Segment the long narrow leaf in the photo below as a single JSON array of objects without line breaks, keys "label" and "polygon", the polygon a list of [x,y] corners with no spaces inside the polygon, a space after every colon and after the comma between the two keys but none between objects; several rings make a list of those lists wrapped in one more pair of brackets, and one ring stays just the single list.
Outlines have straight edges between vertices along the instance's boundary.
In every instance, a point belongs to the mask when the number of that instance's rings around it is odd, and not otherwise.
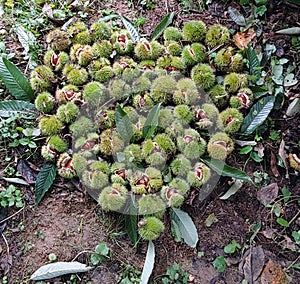
[{"label": "long narrow leaf", "polygon": [[185,242],[187,244],[191,247],[196,247],[196,245],[199,239],[198,240],[198,235],[196,227],[190,216],[185,212],[181,210],[176,208],[172,208],[170,212],[171,219],[175,222],[179,229],[181,236],[181,237]]},{"label": "long narrow leaf", "polygon": [[89,271],[93,267],[89,267],[84,264],[77,262],[54,262],[56,263],[51,263],[43,266],[41,267],[33,273],[30,279],[36,281],[41,280],[45,280],[68,274],[80,273]]},{"label": "long narrow leaf", "polygon": [[12,100],[9,100],[5,101],[0,101],[0,117],[8,118],[9,117],[18,115],[25,119],[32,119],[36,117],[37,115],[38,114],[33,111],[35,108],[34,104],[30,103],[26,101]]},{"label": "long narrow leaf", "polygon": [[42,168],[40,172],[37,177],[35,188],[35,197],[36,205],[38,205],[40,201],[41,201],[45,194],[50,188],[51,187],[56,176],[56,172],[57,168],[54,164],[47,164],[42,167]]},{"label": "long narrow leaf", "polygon": [[244,121],[241,127],[241,132],[246,134],[250,134],[260,125],[264,122],[273,108],[275,100],[275,96],[266,96],[261,99],[255,104],[253,105],[248,114],[244,119]]},{"label": "long narrow leaf", "polygon": [[222,161],[214,159],[208,158],[202,157],[204,158],[201,158],[203,162],[209,166],[210,168],[220,175],[223,176],[231,177],[236,179],[246,181],[252,183],[252,181],[250,177],[244,172],[236,168],[231,167]]},{"label": "long narrow leaf", "polygon": [[129,32],[131,37],[133,41],[134,42],[138,42],[140,39],[140,35],[137,29],[131,21],[126,17],[122,15],[120,15],[120,17],[125,27],[128,31]]},{"label": "long narrow leaf", "polygon": [[144,138],[149,139],[153,135],[155,130],[158,125],[158,117],[161,104],[160,102],[159,104],[155,105],[150,111],[145,122],[142,132]]},{"label": "long narrow leaf", "polygon": [[277,34],[294,35],[299,35],[300,33],[300,28],[298,27],[293,27],[289,28],[283,29],[276,31]]},{"label": "long narrow leaf", "polygon": [[172,22],[174,17],[174,12],[171,12],[163,18],[161,22],[157,25],[153,32],[151,36],[151,39],[154,40],[158,38],[164,31]]},{"label": "long narrow leaf", "polygon": [[131,122],[130,121],[129,117],[127,114],[119,104],[116,108],[116,115],[115,113],[116,119],[116,126],[117,130],[121,137],[125,142],[129,142],[133,135],[133,131]]},{"label": "long narrow leaf", "polygon": [[20,100],[29,101],[33,99],[34,97],[34,93],[27,79],[19,69],[12,63],[7,59],[3,57],[0,57],[0,77],[2,80],[4,84],[9,91],[16,99]]},{"label": "long narrow leaf", "polygon": [[152,273],[155,261],[155,249],[154,245],[152,241],[149,241],[146,257],[142,273],[141,278],[141,284],[148,284],[149,279]]},{"label": "long narrow leaf", "polygon": [[249,45],[247,49],[246,48],[246,53],[249,63],[250,70],[250,74],[256,76],[257,79],[259,79],[261,74],[261,71],[259,70],[260,66],[260,62],[252,46]]}]

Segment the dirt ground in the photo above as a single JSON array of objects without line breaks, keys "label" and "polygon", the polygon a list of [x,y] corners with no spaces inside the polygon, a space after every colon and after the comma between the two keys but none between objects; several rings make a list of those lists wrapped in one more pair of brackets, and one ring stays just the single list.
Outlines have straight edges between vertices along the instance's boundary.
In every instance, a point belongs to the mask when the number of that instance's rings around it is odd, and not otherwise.
[{"label": "dirt ground", "polygon": [[[63,277],[46,282],[49,283],[106,283],[110,284],[117,283],[116,276],[122,273],[126,265],[131,265],[142,271],[147,248],[145,243],[141,243],[137,249],[133,247],[124,232],[123,218],[116,214],[108,214],[101,212],[95,201],[72,183],[66,184],[58,179],[50,193],[46,195],[38,207],[34,206],[33,187],[24,187],[22,193],[26,202],[26,208],[6,221],[4,235],[0,240],[0,274],[7,275],[11,284],[30,283],[30,275],[40,266],[49,262],[48,255],[53,252],[59,261],[69,261],[76,260],[87,264],[94,247],[102,241],[106,242],[112,253],[111,261],[102,263],[96,268],[84,274],[79,274],[76,282],[67,282],[70,277]],[[262,248],[264,256],[263,268],[269,260],[279,265],[288,275],[292,284],[299,284],[300,272],[290,267],[293,262],[299,263],[299,252],[291,249],[288,245],[288,241],[284,236],[300,229],[300,221],[299,216],[283,234],[282,228],[276,222],[269,209],[263,206],[257,199],[257,193],[260,188],[246,183],[236,194],[226,200],[219,199],[229,188],[229,179],[221,178],[210,194],[203,200],[198,198],[199,192],[192,192],[183,208],[192,218],[197,228],[199,239],[197,247],[193,249],[182,243],[175,242],[168,227],[159,239],[155,241],[156,258],[153,276],[157,283],[162,283],[159,276],[165,274],[168,267],[177,261],[193,278],[193,284],[241,283],[243,279],[243,263],[246,251],[252,248]],[[129,8],[126,1],[107,1],[91,5],[92,18],[97,18],[101,9],[110,9],[131,18],[144,17],[148,19],[143,28],[143,34],[149,35],[165,14],[172,11],[176,14],[173,25],[181,27],[188,19],[201,19],[209,25],[218,22],[232,28],[238,29],[227,13],[228,2],[214,1],[204,13],[193,10],[186,14],[177,1],[157,1],[154,10],[143,10],[134,0],[135,6]],[[290,49],[290,40],[289,36],[275,35],[274,31],[299,22],[300,10],[292,6],[269,1],[266,24],[263,28],[263,34],[260,38],[276,45],[281,51],[281,56],[287,56],[295,59],[296,54]],[[272,146],[266,138],[265,163],[260,164],[249,161],[245,166],[246,158],[235,151],[227,161],[230,165],[244,170],[252,178],[255,171],[264,171],[268,173],[271,183],[275,183],[281,188],[286,185],[294,196],[300,196],[300,188],[299,177],[292,170],[287,180],[285,169],[278,167],[279,175],[275,177],[270,164],[272,153],[278,154],[278,148]],[[298,151],[297,144],[300,140],[300,119],[297,115],[287,120],[284,116],[288,101],[287,97],[282,109],[272,115],[276,129],[281,129],[281,138],[285,140],[288,149]],[[299,204],[296,200],[285,205],[284,216],[288,221],[295,216],[299,210]],[[222,248],[233,240],[236,240],[243,248],[228,258]],[[218,273],[212,265],[212,260],[221,255],[226,257],[227,267],[223,273]],[[204,222],[212,213],[216,216],[216,221],[209,228]],[[261,224],[261,228],[257,234],[250,228],[255,224]],[[291,90],[291,94],[299,93],[299,84]],[[259,280],[253,283],[283,283],[287,282],[265,282]],[[167,214],[165,224],[170,224]],[[17,210],[8,212],[9,217]]]}]

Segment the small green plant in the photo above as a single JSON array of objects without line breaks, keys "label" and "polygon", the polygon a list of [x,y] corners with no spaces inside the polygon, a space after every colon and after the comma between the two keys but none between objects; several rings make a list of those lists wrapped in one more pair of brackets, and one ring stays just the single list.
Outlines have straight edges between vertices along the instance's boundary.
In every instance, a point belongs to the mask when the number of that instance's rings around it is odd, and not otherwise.
[{"label": "small green plant", "polygon": [[253,174],[254,178],[254,183],[257,185],[265,185],[269,184],[270,180],[270,178],[266,172],[259,171],[255,171]]},{"label": "small green plant", "polygon": [[18,208],[20,208],[24,206],[24,203],[21,195],[21,191],[17,189],[16,188],[14,185],[9,185],[7,188],[7,189],[0,187],[0,203],[2,207],[10,207],[15,206]]},{"label": "small green plant", "polygon": [[91,254],[90,261],[94,267],[95,266],[96,266],[103,261],[106,261],[110,259],[110,251],[106,243],[104,242],[100,242],[95,248],[94,253]]},{"label": "small green plant", "polygon": [[233,241],[224,247],[224,252],[228,254],[232,254],[236,252],[237,249],[241,249],[240,243],[239,245],[235,240],[231,240]]},{"label": "small green plant", "polygon": [[162,283],[166,284],[169,283],[185,284],[188,283],[189,278],[189,274],[182,269],[179,264],[175,262],[172,266],[168,267],[166,274],[167,275],[162,278]]},{"label": "small green plant", "polygon": [[116,279],[117,283],[124,284],[133,284],[140,283],[141,281],[141,271],[140,271],[132,265],[128,264],[129,265],[125,265],[123,270],[116,276]]},{"label": "small green plant", "polygon": [[216,270],[220,273],[225,271],[226,267],[226,261],[224,257],[222,256],[218,256],[218,258],[217,256],[213,262],[213,265]]},{"label": "small green plant", "polygon": [[276,130],[271,130],[269,136],[270,139],[274,141],[278,141],[280,137],[280,131]]}]

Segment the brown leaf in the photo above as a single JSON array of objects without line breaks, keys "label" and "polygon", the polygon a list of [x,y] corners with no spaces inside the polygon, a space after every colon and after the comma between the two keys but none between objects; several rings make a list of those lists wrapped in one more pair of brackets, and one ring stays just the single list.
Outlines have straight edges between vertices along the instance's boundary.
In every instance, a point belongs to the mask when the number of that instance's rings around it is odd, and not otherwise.
[{"label": "brown leaf", "polygon": [[2,270],[4,275],[7,275],[8,274],[13,262],[12,255],[10,254],[5,254],[5,256],[4,254],[0,260],[0,266]]},{"label": "brown leaf", "polygon": [[270,162],[271,170],[274,176],[277,177],[280,175],[277,167],[277,159],[275,154],[271,151],[271,160]]},{"label": "brown leaf", "polygon": [[28,166],[27,162],[25,160],[21,160],[18,162],[17,169],[18,171],[21,175],[26,181],[29,184],[34,184],[36,180],[37,176],[37,174],[32,168]]},{"label": "brown leaf", "polygon": [[282,138],[279,149],[279,155],[283,162],[286,169],[286,177],[288,180],[289,176],[288,169],[289,167],[287,159],[287,157],[284,147],[285,149],[285,142]]},{"label": "brown leaf", "polygon": [[248,48],[248,44],[255,38],[256,34],[254,30],[252,29],[248,29],[248,30],[244,32],[240,32],[236,33],[233,37],[236,45],[239,49],[243,50]]},{"label": "brown leaf", "polygon": [[277,198],[279,189],[277,183],[273,183],[271,184],[270,184],[261,188],[257,193],[257,199],[263,204],[269,204],[271,203]]},{"label": "brown leaf", "polygon": [[269,260],[264,269],[261,276],[261,284],[274,284],[272,283],[281,284],[288,284],[288,280],[286,274],[280,265],[275,263],[271,260]]},{"label": "brown leaf", "polygon": [[261,245],[256,247],[252,247],[247,251],[245,253],[239,267],[240,271],[244,274],[244,278],[248,281],[248,284],[254,284],[257,280],[260,275],[264,265],[265,261],[265,255]]}]

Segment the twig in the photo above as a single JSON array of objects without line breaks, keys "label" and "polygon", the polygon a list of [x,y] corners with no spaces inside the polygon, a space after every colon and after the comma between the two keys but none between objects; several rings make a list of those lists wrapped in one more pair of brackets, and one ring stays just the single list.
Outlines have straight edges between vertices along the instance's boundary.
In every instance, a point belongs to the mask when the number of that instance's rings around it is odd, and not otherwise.
[{"label": "twig", "polygon": [[7,240],[3,233],[1,234],[4,241],[6,245],[7,251],[7,255],[9,255],[10,249],[9,250],[9,245]]},{"label": "twig", "polygon": [[72,259],[72,262],[76,260],[80,255],[86,253],[90,253],[90,254],[94,252],[92,251],[85,250],[80,252]]},{"label": "twig", "polygon": [[4,222],[5,222],[13,217],[22,211],[25,207],[24,205],[23,207],[16,212],[14,213],[10,216],[2,220],[0,220],[0,224]]}]

